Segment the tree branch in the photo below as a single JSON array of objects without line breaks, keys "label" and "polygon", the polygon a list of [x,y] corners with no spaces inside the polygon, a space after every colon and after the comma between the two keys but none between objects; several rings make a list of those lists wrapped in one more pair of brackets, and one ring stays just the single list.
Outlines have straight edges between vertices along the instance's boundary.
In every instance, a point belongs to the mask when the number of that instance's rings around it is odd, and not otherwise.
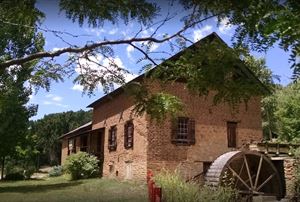
[{"label": "tree branch", "polygon": [[188,29],[200,23],[216,16],[218,15],[216,14],[214,15],[208,16],[200,20],[196,21],[195,21],[190,24],[185,25],[184,27],[174,34],[164,38],[159,39],[153,37],[135,38],[116,40],[107,40],[99,42],[96,42],[92,44],[86,44],[85,46],[79,47],[71,47],[63,48],[59,50],[50,52],[48,51],[38,52],[21,58],[17,58],[5,61],[1,63],[0,64],[0,68],[6,68],[12,65],[20,65],[33,60],[44,58],[52,58],[57,57],[65,53],[80,53],[96,49],[102,46],[113,45],[128,44],[132,44],[135,42],[146,42],[162,43],[170,40],[175,37],[179,36],[182,37],[182,33],[186,31]]},{"label": "tree branch", "polygon": [[130,45],[142,53],[145,57],[146,58],[152,62],[153,64],[157,66],[158,65],[145,51],[139,47],[134,45],[134,44],[131,43]]}]

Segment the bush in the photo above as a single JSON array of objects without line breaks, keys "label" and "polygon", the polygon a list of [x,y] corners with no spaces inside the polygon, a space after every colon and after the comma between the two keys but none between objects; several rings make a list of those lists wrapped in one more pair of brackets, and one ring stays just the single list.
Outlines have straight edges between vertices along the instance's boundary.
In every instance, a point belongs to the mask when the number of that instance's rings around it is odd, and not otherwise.
[{"label": "bush", "polygon": [[11,181],[24,180],[25,179],[23,174],[19,172],[15,173],[10,173],[5,176],[5,180],[13,180]]},{"label": "bush", "polygon": [[[7,177],[5,178],[8,180],[18,180],[29,179],[36,170],[37,169],[33,166],[23,166],[16,164],[18,163],[12,162],[8,162],[6,166],[5,172]],[[21,175],[23,176],[22,178],[20,177]],[[8,178],[10,179],[7,179]]]},{"label": "bush", "polygon": [[188,202],[186,201],[201,202],[203,201],[208,202],[215,201],[230,202],[235,201],[236,197],[236,191],[230,188],[224,187],[215,187],[201,186],[193,182],[186,182],[180,175],[177,171],[173,172],[163,171],[154,177],[154,179],[156,184],[162,188],[162,195],[163,201],[172,202]]},{"label": "bush", "polygon": [[78,152],[78,153],[68,156],[64,165],[64,169],[66,173],[70,174],[72,180],[76,180],[78,179],[96,177],[99,173],[99,168],[98,164],[99,162],[96,157],[85,152]]},{"label": "bush", "polygon": [[23,171],[23,175],[25,179],[30,179],[30,178],[36,170],[35,167],[28,167]]},{"label": "bush", "polygon": [[224,187],[220,186],[218,187],[214,187],[202,186],[200,190],[200,201],[213,201],[218,202],[216,201],[228,202],[239,201],[238,199],[238,195],[237,191],[229,187]]},{"label": "bush", "polygon": [[187,183],[182,179],[177,171],[173,173],[166,171],[164,171],[156,175],[154,179],[156,184],[162,188],[162,195],[163,201],[173,202],[190,201],[199,201],[199,188],[196,184],[192,183]]},{"label": "bush", "polygon": [[55,166],[52,168],[53,169],[49,171],[49,177],[55,177],[60,176],[64,173],[63,172],[62,166]]}]

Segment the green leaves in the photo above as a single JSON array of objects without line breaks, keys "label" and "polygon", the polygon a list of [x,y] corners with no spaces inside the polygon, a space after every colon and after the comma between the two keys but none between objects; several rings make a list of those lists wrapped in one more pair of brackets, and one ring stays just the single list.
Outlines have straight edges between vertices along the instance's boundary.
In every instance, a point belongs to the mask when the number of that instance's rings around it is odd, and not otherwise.
[{"label": "green leaves", "polygon": [[75,154],[71,154],[73,155],[68,156],[64,164],[64,168],[65,172],[71,175],[71,179],[74,180],[85,178],[96,177],[99,172],[99,168],[98,163],[99,161],[96,156],[93,156],[85,152],[78,152]]},{"label": "green leaves", "polygon": [[243,45],[257,51],[265,51],[277,44],[284,50],[293,52],[290,56],[294,73],[294,79],[299,78],[299,60],[296,58],[299,57],[300,51],[300,6],[299,1],[295,0],[278,1],[270,0],[250,0],[240,1],[236,0],[230,1],[224,1],[220,0],[212,1],[207,0],[195,1],[188,0],[186,1],[181,1],[183,5],[187,6],[189,9],[193,6],[198,6],[198,13],[210,13],[217,14],[219,23],[224,18],[228,19],[230,24],[236,27],[233,39],[235,45],[239,46]]},{"label": "green leaves", "polygon": [[135,82],[127,84],[125,88],[126,92],[134,98],[135,104],[134,113],[138,115],[142,115],[142,114],[146,113],[151,116],[149,117],[159,122],[163,121],[167,116],[175,116],[183,109],[183,105],[179,98],[175,96],[165,92],[151,92],[151,89],[147,89],[146,85]]},{"label": "green leaves", "polygon": [[277,109],[275,113],[276,118],[277,117],[279,125],[279,130],[280,138],[284,140],[291,141],[300,138],[300,84],[298,83],[294,83],[296,84],[291,84],[286,87],[282,90],[280,91],[276,94],[277,100]]},{"label": "green leaves", "polygon": [[162,79],[165,83],[179,81],[183,81],[190,92],[196,95],[202,96],[206,96],[210,93],[213,93],[214,97],[214,104],[218,104],[222,102],[228,103],[233,109],[241,103],[246,102],[253,96],[257,96],[265,94],[264,89],[260,83],[246,65],[240,58],[244,58],[247,57],[245,50],[237,49],[230,49],[224,44],[217,40],[214,40],[210,42],[208,41],[198,44],[186,51],[174,61],[168,61],[159,66],[153,74],[153,77]]},{"label": "green leaves", "polygon": [[292,142],[299,142],[300,138],[300,83],[292,83],[285,87],[276,87],[274,94],[267,97],[263,99],[262,107],[263,123],[264,135],[268,138],[272,138],[273,133],[277,134],[279,139],[283,141]]},{"label": "green leaves", "polygon": [[67,18],[72,19],[73,22],[78,21],[81,27],[85,21],[91,26],[95,27],[99,27],[103,25],[104,21],[109,21],[113,23],[117,23],[122,18],[127,24],[130,19],[136,19],[144,24],[150,23],[158,10],[159,10],[155,3],[150,3],[146,1],[142,0],[96,0],[88,0],[83,3],[79,0],[60,0],[60,9],[66,12]]}]

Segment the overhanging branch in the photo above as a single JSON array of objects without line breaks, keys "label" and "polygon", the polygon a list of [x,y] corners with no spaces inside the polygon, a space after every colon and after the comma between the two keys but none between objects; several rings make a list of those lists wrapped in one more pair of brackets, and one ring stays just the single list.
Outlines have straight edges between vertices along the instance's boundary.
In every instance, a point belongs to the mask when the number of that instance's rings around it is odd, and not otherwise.
[{"label": "overhanging branch", "polygon": [[162,43],[170,40],[178,36],[182,37],[183,32],[192,27],[193,27],[198,24],[209,19],[218,16],[216,15],[211,15],[197,21],[193,21],[189,24],[185,25],[184,27],[174,34],[164,38],[159,39],[152,36],[148,37],[136,38],[117,40],[109,40],[105,41],[97,42],[80,47],[69,47],[60,49],[56,51],[51,51],[53,52],[48,51],[38,52],[21,58],[17,58],[5,61],[1,63],[0,64],[0,68],[6,68],[13,65],[20,65],[33,60],[45,58],[52,58],[57,57],[65,53],[84,53],[82,52],[93,50],[98,48],[102,46],[113,45],[127,44],[131,45],[135,42],[146,42]]}]

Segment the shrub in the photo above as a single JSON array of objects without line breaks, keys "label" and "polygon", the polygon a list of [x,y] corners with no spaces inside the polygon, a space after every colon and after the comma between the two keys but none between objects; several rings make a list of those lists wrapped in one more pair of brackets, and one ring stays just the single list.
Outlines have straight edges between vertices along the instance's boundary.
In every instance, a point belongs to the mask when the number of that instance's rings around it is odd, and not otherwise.
[{"label": "shrub", "polygon": [[25,179],[23,174],[19,172],[15,173],[10,173],[5,176],[5,180],[13,180],[11,181],[24,180]]},{"label": "shrub", "polygon": [[23,175],[25,179],[30,179],[30,178],[36,170],[35,167],[30,166],[28,167],[23,171]]},{"label": "shrub", "polygon": [[215,187],[201,186],[193,182],[186,182],[180,175],[177,171],[173,172],[166,171],[162,171],[162,172],[155,176],[154,180],[155,180],[156,185],[162,187],[162,195],[163,201],[172,202],[188,202],[186,201],[201,202],[203,201],[208,202],[215,201],[230,202],[235,201],[236,197],[236,191],[230,188],[224,187]]},{"label": "shrub", "polygon": [[55,166],[52,168],[53,169],[49,171],[49,177],[55,177],[60,176],[64,173],[63,172],[62,166]]},{"label": "shrub", "polygon": [[[5,171],[6,175],[6,179],[9,180],[18,180],[29,179],[36,170],[34,166],[21,166],[15,163],[16,164],[9,162],[6,167]],[[19,177],[22,175],[24,177]]]},{"label": "shrub", "polygon": [[168,171],[164,171],[156,175],[154,179],[156,184],[157,185],[161,187],[162,187],[162,193],[163,201],[173,202],[190,201],[199,201],[199,187],[195,186],[197,185],[193,183],[187,183],[182,179],[177,171],[173,173],[172,173]]},{"label": "shrub", "polygon": [[238,199],[238,195],[237,191],[229,187],[221,187],[223,186],[214,187],[203,186],[200,190],[200,201],[213,201],[218,202],[216,201],[228,202],[239,201]]},{"label": "shrub", "polygon": [[68,156],[64,165],[64,169],[66,173],[70,174],[72,180],[95,177],[99,174],[99,168],[98,164],[99,162],[96,157],[85,152],[78,152],[78,153]]}]

